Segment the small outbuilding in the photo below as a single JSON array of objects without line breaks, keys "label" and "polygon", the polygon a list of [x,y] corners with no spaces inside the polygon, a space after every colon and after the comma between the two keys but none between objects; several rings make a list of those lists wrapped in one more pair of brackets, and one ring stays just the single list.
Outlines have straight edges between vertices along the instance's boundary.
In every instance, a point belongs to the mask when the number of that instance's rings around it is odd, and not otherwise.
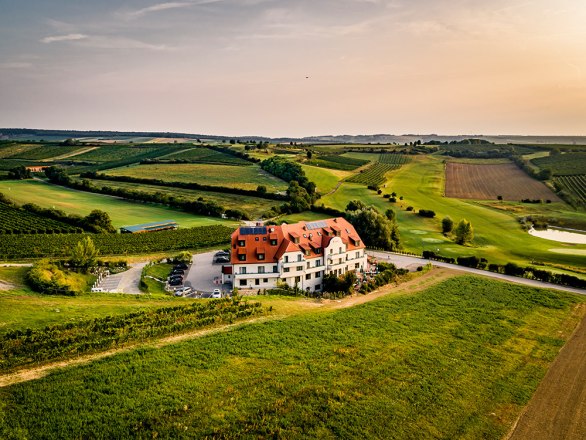
[{"label": "small outbuilding", "polygon": [[178,224],[172,220],[167,220],[163,221],[141,224],[132,226],[125,226],[120,228],[120,233],[136,233],[153,232],[167,230],[174,230],[178,228]]}]

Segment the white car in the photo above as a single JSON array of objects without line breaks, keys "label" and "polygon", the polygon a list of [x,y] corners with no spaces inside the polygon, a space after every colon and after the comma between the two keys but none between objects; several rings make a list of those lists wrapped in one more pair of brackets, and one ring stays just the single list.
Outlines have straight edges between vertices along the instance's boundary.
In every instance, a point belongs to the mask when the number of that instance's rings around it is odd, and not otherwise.
[{"label": "white car", "polygon": [[220,298],[222,297],[222,293],[220,289],[214,289],[213,294],[212,292],[211,298]]},{"label": "white car", "polygon": [[183,288],[176,289],[174,293],[175,296],[184,296],[189,294],[193,292],[193,289],[190,287],[181,287]]}]

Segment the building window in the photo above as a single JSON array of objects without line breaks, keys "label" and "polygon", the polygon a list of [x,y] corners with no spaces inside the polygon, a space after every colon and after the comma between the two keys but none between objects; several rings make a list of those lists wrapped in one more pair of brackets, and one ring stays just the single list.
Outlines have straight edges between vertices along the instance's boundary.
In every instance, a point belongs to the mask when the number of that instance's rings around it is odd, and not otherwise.
[{"label": "building window", "polygon": [[245,254],[242,254],[238,255],[239,262],[240,261],[246,261],[246,256]]},{"label": "building window", "polygon": [[308,270],[311,266],[311,263],[309,262],[307,262],[307,268]]},{"label": "building window", "polygon": [[284,269],[283,267],[283,272],[287,273],[290,272],[290,268],[286,267]]},{"label": "building window", "polygon": [[273,273],[277,273],[278,271],[278,267],[279,266],[275,265],[273,267]]},{"label": "building window", "polygon": [[246,286],[246,280],[240,280],[239,282],[240,286]]},{"label": "building window", "polygon": [[266,283],[264,284],[268,283],[268,278],[264,278],[263,281],[263,283]]},{"label": "building window", "polygon": [[321,248],[317,248],[319,249],[316,249],[316,254],[321,254]]},{"label": "building window", "polygon": [[303,266],[297,266],[296,269],[298,271],[303,271]]},{"label": "building window", "polygon": [[239,240],[238,242],[238,246],[243,247],[245,246],[245,241],[243,240]]},{"label": "building window", "polygon": [[321,289],[321,285],[319,284],[315,286],[315,290],[320,290]]},{"label": "building window", "polygon": [[342,247],[339,248],[339,253],[342,253]]},{"label": "building window", "polygon": [[316,264],[315,262],[316,267],[318,267],[322,265],[322,261],[323,260],[320,259],[316,260]]},{"label": "building window", "polygon": [[256,286],[260,285],[260,279],[255,279],[255,285],[258,285]]},{"label": "building window", "polygon": [[258,273],[260,274],[265,273],[265,267],[263,266],[259,266],[258,269]]},{"label": "building window", "polygon": [[297,255],[297,260],[298,262],[302,261],[302,255],[300,254]]},{"label": "building window", "polygon": [[319,271],[315,273],[315,278],[320,278],[322,273],[323,272]]},{"label": "building window", "polygon": [[333,249],[330,249],[329,253],[332,254],[333,254]]},{"label": "building window", "polygon": [[267,237],[263,237],[263,241],[267,242],[265,241],[267,241]]},{"label": "building window", "polygon": [[310,280],[311,278],[311,274],[306,274],[305,278],[306,280]]},{"label": "building window", "polygon": [[255,237],[255,241],[259,242],[257,241],[259,241],[259,237]]},{"label": "building window", "polygon": [[277,244],[277,240],[270,240],[270,245],[272,246],[276,246]]},{"label": "building window", "polygon": [[360,252],[358,252],[360,251],[356,252],[355,256],[356,254],[356,258],[360,258]]},{"label": "building window", "polygon": [[295,283],[299,283],[301,281],[301,277],[300,276],[296,276],[295,279]]},{"label": "building window", "polygon": [[355,269],[359,269],[360,268],[360,264],[359,263],[355,263]]},{"label": "building window", "polygon": [[263,260],[265,259],[265,255],[263,254],[258,254],[258,260]]},{"label": "building window", "polygon": [[240,274],[246,274],[247,268],[245,267],[241,267],[240,270]]},{"label": "building window", "polygon": [[284,262],[287,263],[289,262],[289,256],[285,256],[284,258]]}]

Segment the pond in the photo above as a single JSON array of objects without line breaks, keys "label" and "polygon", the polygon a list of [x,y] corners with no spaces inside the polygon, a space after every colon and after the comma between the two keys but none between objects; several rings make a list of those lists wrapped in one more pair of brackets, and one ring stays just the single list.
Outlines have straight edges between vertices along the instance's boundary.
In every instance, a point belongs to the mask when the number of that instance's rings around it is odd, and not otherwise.
[{"label": "pond", "polygon": [[536,230],[532,228],[529,230],[529,234],[541,238],[555,241],[560,242],[576,244],[586,244],[586,231],[583,233],[577,231],[573,232],[573,230],[564,230],[560,229],[548,228],[544,230]]}]

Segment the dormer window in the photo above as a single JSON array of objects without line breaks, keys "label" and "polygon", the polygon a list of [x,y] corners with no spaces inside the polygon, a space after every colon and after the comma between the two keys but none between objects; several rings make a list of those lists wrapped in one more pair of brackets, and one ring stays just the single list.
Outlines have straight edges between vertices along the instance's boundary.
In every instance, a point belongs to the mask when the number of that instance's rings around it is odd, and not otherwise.
[{"label": "dormer window", "polygon": [[238,246],[243,247],[245,246],[245,241],[243,240],[238,240]]},{"label": "dormer window", "polygon": [[265,254],[263,253],[262,254],[258,254],[257,256],[259,261],[260,260],[264,260],[265,258]]},{"label": "dormer window", "polygon": [[275,239],[271,239],[270,241],[270,245],[272,246],[276,246],[277,244],[277,240]]},{"label": "dormer window", "polygon": [[246,261],[246,254],[242,254],[238,255],[238,260],[241,261]]}]

